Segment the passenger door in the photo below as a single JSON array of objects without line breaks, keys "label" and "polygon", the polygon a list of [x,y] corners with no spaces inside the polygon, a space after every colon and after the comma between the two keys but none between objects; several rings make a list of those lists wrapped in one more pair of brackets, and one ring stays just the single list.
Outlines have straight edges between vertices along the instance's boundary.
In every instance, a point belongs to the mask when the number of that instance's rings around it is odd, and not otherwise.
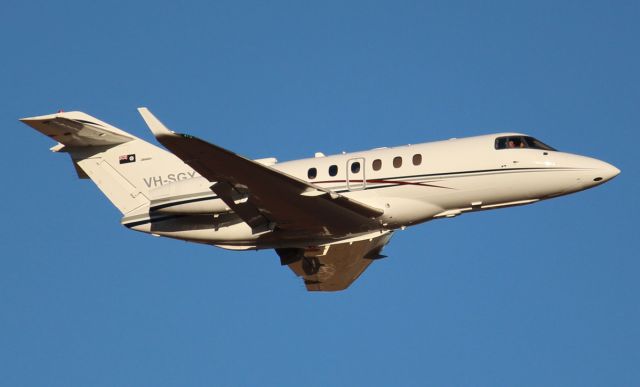
[{"label": "passenger door", "polygon": [[347,160],[347,186],[350,191],[359,190],[363,190],[366,186],[365,169],[365,162],[364,158],[355,158]]}]

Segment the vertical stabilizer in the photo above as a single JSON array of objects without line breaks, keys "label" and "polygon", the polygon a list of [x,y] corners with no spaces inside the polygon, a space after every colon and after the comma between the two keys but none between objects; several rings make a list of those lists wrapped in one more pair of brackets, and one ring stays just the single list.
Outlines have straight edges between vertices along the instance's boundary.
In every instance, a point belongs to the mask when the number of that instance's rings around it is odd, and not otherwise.
[{"label": "vertical stabilizer", "polygon": [[145,210],[149,204],[149,191],[180,179],[195,177],[195,173],[190,167],[171,153],[87,114],[80,112],[68,112],[21,119],[26,124],[60,143],[51,149],[55,152],[69,153],[81,178],[89,177],[122,214],[130,214]]}]

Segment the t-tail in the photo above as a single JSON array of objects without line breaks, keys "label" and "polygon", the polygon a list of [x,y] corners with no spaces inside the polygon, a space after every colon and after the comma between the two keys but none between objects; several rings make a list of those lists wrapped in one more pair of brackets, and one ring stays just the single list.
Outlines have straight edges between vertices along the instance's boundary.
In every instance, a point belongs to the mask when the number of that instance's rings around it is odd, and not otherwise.
[{"label": "t-tail", "polygon": [[173,154],[83,112],[73,111],[20,119],[20,120],[59,143],[50,150],[69,154],[80,178],[90,178],[123,215],[130,215],[147,211],[150,203],[150,191],[176,180],[177,176],[184,177],[194,177],[196,172]]}]

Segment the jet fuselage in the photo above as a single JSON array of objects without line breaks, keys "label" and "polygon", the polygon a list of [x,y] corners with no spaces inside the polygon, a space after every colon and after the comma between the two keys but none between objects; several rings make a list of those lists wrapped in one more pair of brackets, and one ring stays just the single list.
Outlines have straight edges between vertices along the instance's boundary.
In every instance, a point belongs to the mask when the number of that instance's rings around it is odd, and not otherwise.
[{"label": "jet fuselage", "polygon": [[[500,133],[487,135],[326,156],[276,163],[274,158],[261,161],[279,171],[385,211],[379,218],[380,228],[391,230],[406,227],[434,219],[452,217],[463,213],[526,204],[587,189],[608,181],[620,172],[617,168],[600,160],[545,148],[499,146],[498,139],[511,138],[531,138],[520,133]],[[210,183],[189,168],[146,178],[146,184],[156,187],[149,192],[152,196],[151,212],[146,216],[124,217],[123,224],[133,229],[158,235],[217,245],[234,249],[272,248],[307,240],[309,244],[318,244],[333,240],[344,239],[345,235],[310,235],[272,231],[255,235],[247,224],[236,220],[227,205],[210,190]]]}]

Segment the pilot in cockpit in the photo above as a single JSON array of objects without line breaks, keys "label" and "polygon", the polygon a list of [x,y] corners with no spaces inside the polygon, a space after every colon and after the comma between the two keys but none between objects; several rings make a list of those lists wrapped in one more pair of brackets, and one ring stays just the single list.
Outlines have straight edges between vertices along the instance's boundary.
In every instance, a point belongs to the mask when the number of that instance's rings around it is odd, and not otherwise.
[{"label": "pilot in cockpit", "polygon": [[510,138],[508,142],[508,148],[525,148],[524,142],[520,139],[516,138]]},{"label": "pilot in cockpit", "polygon": [[530,136],[515,136],[508,136],[500,137],[496,138],[495,143],[495,149],[518,149],[516,148],[538,149],[548,151],[555,151],[555,149]]}]

